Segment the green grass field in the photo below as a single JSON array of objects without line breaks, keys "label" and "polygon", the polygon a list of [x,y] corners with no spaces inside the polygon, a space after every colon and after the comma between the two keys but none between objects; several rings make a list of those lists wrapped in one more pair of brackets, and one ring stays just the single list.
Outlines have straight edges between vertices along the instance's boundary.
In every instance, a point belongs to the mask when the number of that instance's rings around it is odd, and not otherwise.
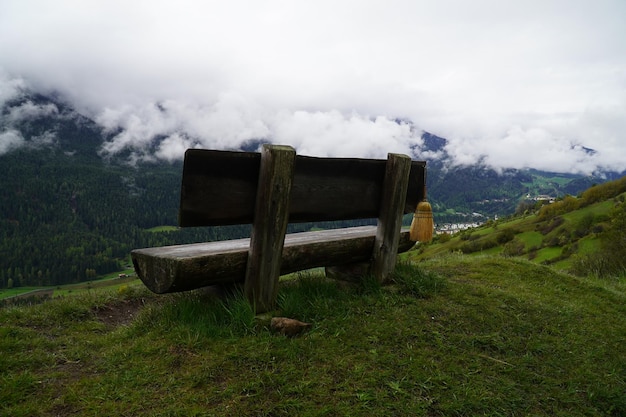
[{"label": "green grass field", "polygon": [[534,231],[527,231],[529,232],[524,232],[517,235],[517,238],[525,244],[525,249],[528,250],[533,247],[538,248],[541,244],[543,240],[543,236],[541,233]]},{"label": "green grass field", "polygon": [[[139,284],[139,280],[134,274],[134,270],[130,268],[123,271],[103,275],[99,279],[91,281],[59,286],[39,287],[17,287],[10,289],[0,289],[0,300],[18,296],[27,296],[34,291],[48,290],[52,291],[52,297],[63,296],[80,293],[84,291],[97,291],[109,289],[109,288],[131,283],[135,284]],[[119,278],[119,274],[125,274],[129,276],[125,278]]]},{"label": "green grass field", "polygon": [[40,289],[39,287],[16,287],[9,289],[5,289],[7,288],[0,289],[0,300],[11,297],[17,296],[34,291]]},{"label": "green grass field", "polygon": [[13,416],[135,416],[480,416],[618,416],[626,414],[626,359],[622,353],[626,336],[626,285],[621,281],[603,281],[576,278],[530,262],[497,256],[466,256],[456,254],[398,267],[394,284],[382,287],[368,279],[356,286],[325,280],[319,273],[309,273],[283,283],[279,296],[280,311],[273,313],[312,322],[312,329],[300,337],[289,338],[269,332],[267,316],[255,317],[249,305],[237,297],[223,303],[197,292],[159,296],[131,286],[58,299],[37,306],[0,308],[0,415]]},{"label": "green grass field", "polygon": [[592,213],[595,216],[606,216],[614,206],[613,201],[609,200],[594,204],[590,206],[577,210],[564,214],[563,217],[567,220],[573,223],[577,223],[584,217]]},{"label": "green grass field", "polygon": [[596,253],[601,250],[600,243],[600,239],[592,237],[587,237],[589,238],[584,238],[579,241],[579,245],[578,254],[584,255]]},{"label": "green grass field", "polygon": [[537,251],[537,256],[533,260],[534,262],[541,263],[555,258],[562,254],[562,247],[547,247]]}]

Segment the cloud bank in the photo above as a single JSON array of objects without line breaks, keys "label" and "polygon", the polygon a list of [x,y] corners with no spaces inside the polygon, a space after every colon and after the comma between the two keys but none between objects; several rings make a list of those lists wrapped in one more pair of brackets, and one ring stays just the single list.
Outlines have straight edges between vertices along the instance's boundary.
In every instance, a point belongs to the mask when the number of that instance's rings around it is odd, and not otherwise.
[{"label": "cloud bank", "polygon": [[[222,2],[178,1],[89,2],[28,0],[5,0],[0,9],[0,102],[24,84],[39,90],[60,93],[113,135],[102,149],[103,156],[130,150],[134,160],[172,160],[180,158],[186,147],[234,148],[254,138],[294,145],[300,153],[314,155],[383,157],[388,152],[408,152],[421,144],[422,129],[449,139],[447,151],[455,164],[469,164],[480,160],[496,169],[528,167],[554,171],[590,173],[598,169],[626,171],[626,3],[620,0],[577,1],[563,0],[532,0],[520,2],[445,0],[434,2],[417,0],[296,2],[237,0]],[[7,129],[0,137],[0,150],[20,145]],[[412,120],[412,125],[395,120]]]}]

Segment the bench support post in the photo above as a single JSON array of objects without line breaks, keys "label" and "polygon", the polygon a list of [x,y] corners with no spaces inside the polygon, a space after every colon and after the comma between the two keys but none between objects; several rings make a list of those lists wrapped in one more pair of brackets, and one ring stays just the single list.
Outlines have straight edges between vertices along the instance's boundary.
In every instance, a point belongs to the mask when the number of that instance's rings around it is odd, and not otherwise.
[{"label": "bench support post", "polygon": [[244,291],[246,296],[258,313],[268,311],[274,308],[277,296],[282,254],[288,221],[289,205],[295,159],[295,150],[288,146],[264,145],[262,151],[255,211],[245,278]]},{"label": "bench support post", "polygon": [[399,154],[388,154],[382,196],[382,200],[378,220],[378,225],[372,258],[371,273],[382,283],[390,279],[396,264],[402,219],[411,166],[411,160],[408,156]]}]

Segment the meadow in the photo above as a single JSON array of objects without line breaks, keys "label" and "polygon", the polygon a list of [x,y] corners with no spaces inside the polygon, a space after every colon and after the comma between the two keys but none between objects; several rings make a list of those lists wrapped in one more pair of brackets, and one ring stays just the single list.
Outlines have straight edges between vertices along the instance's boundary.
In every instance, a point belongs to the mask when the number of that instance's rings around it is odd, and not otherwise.
[{"label": "meadow", "polygon": [[[365,277],[359,285],[327,280],[318,272],[304,273],[281,283],[279,310],[259,317],[237,293],[223,300],[199,291],[162,296],[152,295],[140,285],[126,283],[105,291],[90,291],[32,306],[11,306],[0,309],[0,415],[13,416],[138,416],[374,416],[618,416],[626,414],[626,288],[625,281],[575,277],[526,260],[497,256],[450,254],[411,263],[412,252],[403,257],[391,284],[383,286]],[[310,331],[292,339],[270,331],[269,318],[279,315],[312,323]]]}]

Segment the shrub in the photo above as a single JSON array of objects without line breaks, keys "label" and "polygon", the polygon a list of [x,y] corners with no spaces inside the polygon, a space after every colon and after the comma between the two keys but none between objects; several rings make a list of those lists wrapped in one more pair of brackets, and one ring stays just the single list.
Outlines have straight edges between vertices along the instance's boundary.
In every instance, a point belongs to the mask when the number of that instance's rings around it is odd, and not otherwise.
[{"label": "shrub", "polygon": [[539,224],[537,227],[537,230],[544,235],[546,235],[564,223],[564,219],[559,216],[557,216],[543,224]]},{"label": "shrub", "polygon": [[131,298],[134,293],[134,288],[133,288],[126,284],[122,284],[124,285],[119,286],[117,290],[118,295],[129,298],[130,296]]},{"label": "shrub", "polygon": [[599,201],[606,200],[610,198],[615,197],[626,191],[626,176],[616,180],[593,186],[582,193],[582,205],[589,205]]},{"label": "shrub", "polygon": [[574,256],[570,270],[574,274],[580,276],[591,276],[600,277],[607,276],[609,269],[609,263],[605,255],[601,254],[593,254],[595,255]]},{"label": "shrub", "polygon": [[483,239],[481,240],[475,240],[469,241],[463,244],[460,248],[461,251],[466,254],[477,252],[489,249],[498,246],[496,239]]},{"label": "shrub", "polygon": [[509,228],[502,230],[498,235],[496,239],[497,242],[502,245],[513,240],[516,234],[516,231],[510,228]]},{"label": "shrub", "polygon": [[548,205],[543,206],[539,211],[539,217],[543,219],[567,213],[575,210],[579,208],[581,204],[580,200],[574,197],[567,195],[561,200]]},{"label": "shrub", "polygon": [[592,233],[598,234],[603,232],[605,230],[603,225],[599,224],[598,225],[594,225],[591,231],[592,231]]},{"label": "shrub", "polygon": [[581,237],[585,236],[585,235],[589,234],[594,223],[595,217],[593,213],[589,212],[584,215],[578,222],[576,226],[575,232],[576,236]]},{"label": "shrub", "polygon": [[523,242],[517,239],[514,239],[504,245],[502,254],[505,256],[519,256],[524,253],[525,245]]},{"label": "shrub", "polygon": [[523,200],[517,206],[515,211],[515,215],[519,215],[518,216],[527,214],[534,211],[536,207],[536,205],[535,201],[531,200]]},{"label": "shrub", "polygon": [[439,243],[445,243],[447,242],[451,239],[451,235],[448,233],[444,232],[444,233],[438,235],[438,239]]}]

